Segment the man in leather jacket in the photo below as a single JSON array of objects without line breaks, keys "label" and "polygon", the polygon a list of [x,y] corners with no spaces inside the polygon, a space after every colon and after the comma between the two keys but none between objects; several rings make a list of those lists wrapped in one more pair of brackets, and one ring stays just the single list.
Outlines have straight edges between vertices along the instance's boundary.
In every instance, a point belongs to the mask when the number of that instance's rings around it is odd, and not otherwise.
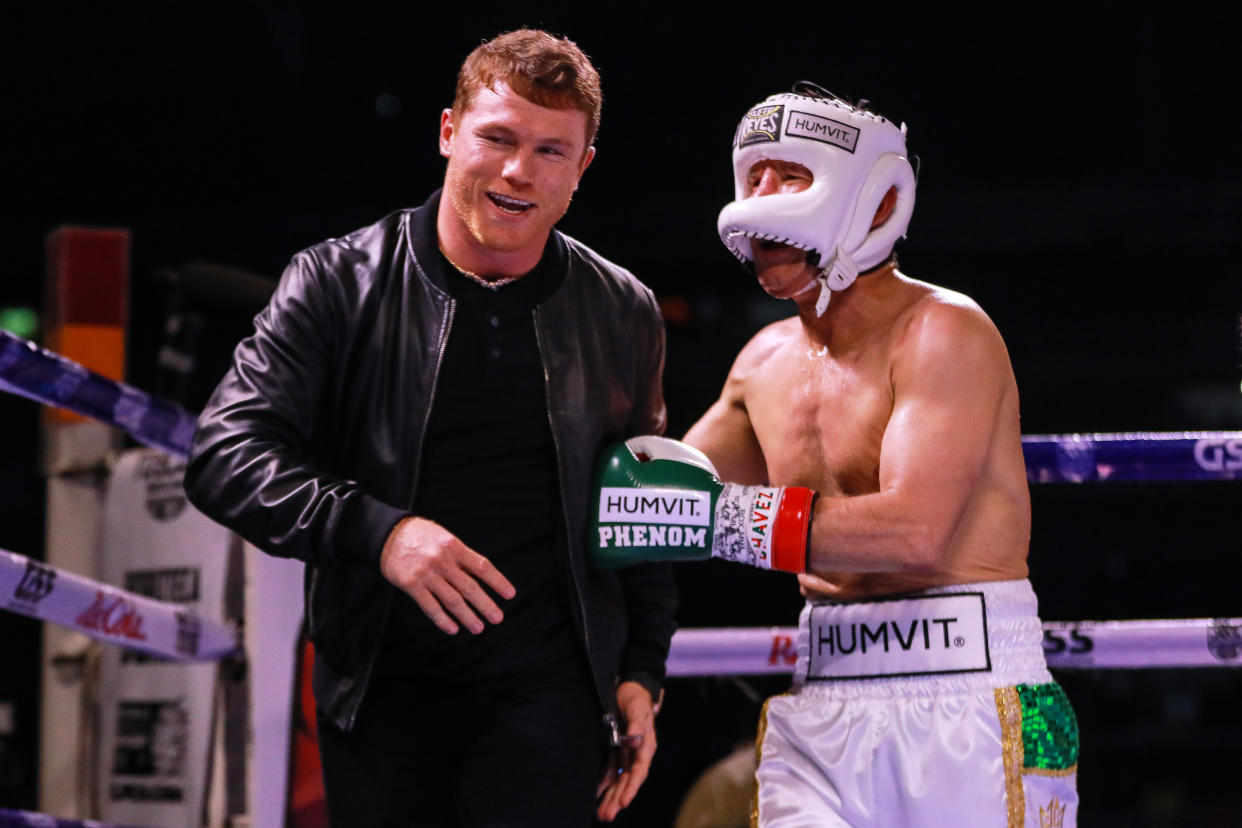
[{"label": "man in leather jacket", "polygon": [[591,159],[601,99],[597,72],[573,42],[525,29],[482,44],[460,71],[454,105],[440,116],[440,151],[448,160],[444,187],[423,205],[297,253],[200,419],[185,481],[194,505],[271,554],[306,561],[306,622],[317,653],[313,678],[329,812],[333,825],[581,825],[614,818],[643,784],[655,749],[654,723],[677,600],[670,572],[661,564],[614,573],[587,569],[583,546],[593,462],[605,442],[664,430],[663,326],[652,295],[632,274],[554,229]]}]

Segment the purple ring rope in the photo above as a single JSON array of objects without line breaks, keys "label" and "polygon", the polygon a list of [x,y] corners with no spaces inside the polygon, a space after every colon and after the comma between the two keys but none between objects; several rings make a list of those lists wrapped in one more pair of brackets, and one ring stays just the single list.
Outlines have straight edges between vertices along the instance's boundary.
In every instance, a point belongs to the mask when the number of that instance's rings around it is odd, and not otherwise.
[{"label": "purple ring rope", "polygon": [[1242,432],[1176,432],[1075,435],[1036,435],[1022,437],[1028,480],[1032,483],[1073,483],[1101,481],[1189,481],[1242,479]]},{"label": "purple ring rope", "polygon": [[[1242,479],[1242,431],[1222,432],[1156,432],[1117,434],[1032,435],[1021,438],[1030,483],[1071,483],[1117,481],[1193,481]],[[187,456],[195,425],[195,415],[176,404],[97,374],[72,361],[0,329],[0,389],[41,403],[64,408],[123,430],[142,443],[182,457]]]},{"label": "purple ring rope", "polygon": [[45,814],[0,808],[0,828],[127,828],[126,826],[114,825],[91,820],[81,821],[72,819],[56,818]]},{"label": "purple ring rope", "polygon": [[[1055,669],[1143,669],[1205,667],[1242,668],[1242,617],[1154,620],[1043,622],[1043,650],[1048,667]],[[666,665],[669,677],[790,674],[795,668],[797,627],[773,627],[769,628],[707,628],[678,630],[674,635]]]},{"label": "purple ring rope", "polygon": [[152,396],[132,386],[109,379],[70,360],[0,329],[0,389],[44,404],[63,408],[121,429],[146,445],[183,457],[187,455],[196,422],[195,416],[173,402]]}]

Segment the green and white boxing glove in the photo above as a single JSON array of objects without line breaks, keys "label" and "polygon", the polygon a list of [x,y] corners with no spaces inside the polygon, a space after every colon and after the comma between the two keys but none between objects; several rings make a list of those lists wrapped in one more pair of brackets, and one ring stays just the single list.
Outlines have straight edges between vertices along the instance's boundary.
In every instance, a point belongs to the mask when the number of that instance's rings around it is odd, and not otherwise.
[{"label": "green and white boxing glove", "polygon": [[701,560],[714,557],[767,569],[804,573],[814,491],[804,487],[767,487],[722,483],[711,461],[700,451],[676,440],[643,435],[607,448],[596,469],[593,504],[589,519],[588,555],[595,568],[614,569],[645,561]]}]

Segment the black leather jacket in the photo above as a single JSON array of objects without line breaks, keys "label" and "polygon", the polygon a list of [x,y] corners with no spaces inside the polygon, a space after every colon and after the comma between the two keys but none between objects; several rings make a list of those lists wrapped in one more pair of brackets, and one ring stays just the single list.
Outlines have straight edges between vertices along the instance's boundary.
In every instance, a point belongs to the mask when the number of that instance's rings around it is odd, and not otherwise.
[{"label": "black leather jacket", "polygon": [[[373,225],[304,250],[291,260],[268,307],[255,318],[255,332],[236,347],[234,362],[200,417],[185,478],[187,495],[197,508],[269,553],[306,561],[306,621],[317,653],[313,683],[319,708],[343,729],[352,727],[375,660],[392,596],[379,570],[380,551],[392,527],[409,513],[419,484],[420,450],[456,303],[427,277],[415,251],[435,249],[435,240],[417,237],[435,225],[418,211],[436,209],[436,196],[421,208],[395,212]],[[615,710],[614,681],[633,678],[657,693],[674,627],[675,588],[667,565],[641,565],[616,574],[589,569],[583,549],[593,464],[602,444],[636,434],[663,432],[666,414],[661,385],[664,351],[664,327],[651,292],[629,273],[565,236],[569,269],[560,287],[534,309],[538,344],[545,371],[549,416],[557,452],[562,503],[569,540],[570,608],[589,657],[604,710]]]}]

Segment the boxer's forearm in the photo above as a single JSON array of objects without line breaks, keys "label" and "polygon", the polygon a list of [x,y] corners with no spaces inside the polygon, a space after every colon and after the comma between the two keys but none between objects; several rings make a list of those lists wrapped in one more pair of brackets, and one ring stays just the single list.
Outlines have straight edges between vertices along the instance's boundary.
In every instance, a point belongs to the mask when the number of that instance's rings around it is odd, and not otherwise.
[{"label": "boxer's forearm", "polygon": [[943,506],[937,507],[900,492],[886,492],[857,496],[819,497],[812,514],[806,571],[813,573],[916,572],[933,571],[942,563],[961,512]]}]

